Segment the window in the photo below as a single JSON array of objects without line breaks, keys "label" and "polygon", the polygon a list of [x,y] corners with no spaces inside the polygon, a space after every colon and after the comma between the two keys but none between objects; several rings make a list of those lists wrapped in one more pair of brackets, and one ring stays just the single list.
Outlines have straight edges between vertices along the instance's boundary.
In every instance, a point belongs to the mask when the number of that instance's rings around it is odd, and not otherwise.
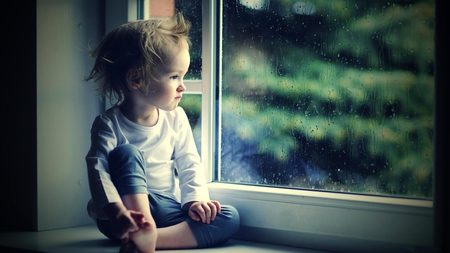
[{"label": "window", "polygon": [[191,65],[192,73],[186,83],[189,95],[184,97],[183,106],[189,115],[195,134],[199,133],[197,126],[201,127],[199,146],[210,182],[211,197],[238,208],[243,221],[237,238],[332,251],[359,252],[400,252],[431,249],[434,244],[434,228],[432,184],[433,158],[434,46],[434,1],[422,0],[392,1],[256,0],[204,1],[175,1],[179,9],[192,20],[196,29],[201,26],[201,37],[193,40],[202,45],[190,52],[195,58]]},{"label": "window", "polygon": [[337,251],[367,251],[367,246],[380,251],[405,251],[407,247],[429,247],[433,245],[432,174],[433,166],[434,44],[434,1],[269,1],[222,0],[216,7],[212,21],[216,20],[216,56],[218,88],[214,96],[219,97],[217,123],[217,165],[211,188],[212,194],[237,206],[244,218],[241,238]]},{"label": "window", "polygon": [[223,14],[222,34],[221,111],[221,157],[219,181],[332,191],[428,198],[432,197],[434,71],[434,1],[332,1],[316,0],[268,1],[224,0],[222,4]]}]

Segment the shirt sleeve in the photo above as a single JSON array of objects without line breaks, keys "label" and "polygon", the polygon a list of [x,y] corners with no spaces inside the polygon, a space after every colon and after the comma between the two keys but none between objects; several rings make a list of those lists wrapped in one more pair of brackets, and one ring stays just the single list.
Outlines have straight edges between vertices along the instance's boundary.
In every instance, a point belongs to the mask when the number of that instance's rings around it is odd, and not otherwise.
[{"label": "shirt sleeve", "polygon": [[109,167],[108,164],[108,160],[109,152],[113,150],[117,145],[117,140],[112,121],[99,115],[94,122],[91,131],[91,146],[86,156],[86,160],[89,184],[93,204],[92,206],[93,210],[89,210],[90,214],[103,216],[102,208],[109,203],[122,202],[120,197],[114,185],[111,180]]},{"label": "shirt sleeve", "polygon": [[182,108],[178,107],[178,111],[177,115],[178,121],[178,131],[177,142],[176,142],[174,155],[175,161],[175,166],[178,172],[181,196],[181,207],[192,201],[206,201],[210,200],[203,166],[200,159],[194,140],[191,128],[186,114]]}]

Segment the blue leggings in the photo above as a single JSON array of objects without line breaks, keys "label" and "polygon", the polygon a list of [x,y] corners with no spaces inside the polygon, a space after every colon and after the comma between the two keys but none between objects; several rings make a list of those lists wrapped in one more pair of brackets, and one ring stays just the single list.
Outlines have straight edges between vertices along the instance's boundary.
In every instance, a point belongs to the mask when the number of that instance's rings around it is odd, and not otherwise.
[{"label": "blue leggings", "polygon": [[[240,222],[239,214],[234,207],[227,205],[222,205],[221,211],[210,224],[195,221],[190,218],[187,210],[182,210],[179,202],[171,198],[150,192],[148,192],[145,171],[145,162],[142,154],[134,145],[126,144],[117,147],[109,154],[109,161],[110,171],[112,180],[121,196],[131,194],[143,193],[148,194],[151,213],[155,221],[157,227],[168,227],[186,221],[194,235],[197,242],[198,248],[203,248],[215,246],[224,243],[229,239],[238,231]],[[109,238],[115,241],[121,241],[112,234],[111,221],[97,219],[97,226],[102,233]]]}]

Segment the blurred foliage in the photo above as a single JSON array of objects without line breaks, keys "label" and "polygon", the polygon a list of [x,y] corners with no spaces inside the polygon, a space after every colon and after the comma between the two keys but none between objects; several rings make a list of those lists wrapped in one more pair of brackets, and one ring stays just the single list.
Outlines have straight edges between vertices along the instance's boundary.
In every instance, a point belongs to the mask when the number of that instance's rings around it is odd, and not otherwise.
[{"label": "blurred foliage", "polygon": [[184,94],[182,99],[179,104],[179,106],[183,108],[187,115],[191,126],[191,128],[195,128],[201,114],[201,95],[199,94]]},{"label": "blurred foliage", "polygon": [[201,80],[202,52],[202,0],[175,0],[175,7],[178,11],[182,12],[183,16],[191,23],[191,29],[189,34],[190,40],[190,50],[191,58],[190,67],[188,72],[185,78],[191,80]]},{"label": "blurred foliage", "polygon": [[[223,119],[223,129],[232,128],[242,141],[256,141],[259,155],[252,158],[264,160],[263,167],[255,168],[260,176],[257,181],[242,180],[249,183],[263,183],[296,187],[311,187],[317,189],[422,197],[432,197],[433,149],[434,61],[434,1],[417,1],[307,0],[303,1],[281,0],[266,2],[268,8],[256,11],[229,0],[224,9],[223,77],[222,111],[233,115],[242,121]],[[299,168],[300,160],[309,167],[325,171],[326,178],[315,183]],[[241,181],[235,174],[223,174],[224,180]]]}]

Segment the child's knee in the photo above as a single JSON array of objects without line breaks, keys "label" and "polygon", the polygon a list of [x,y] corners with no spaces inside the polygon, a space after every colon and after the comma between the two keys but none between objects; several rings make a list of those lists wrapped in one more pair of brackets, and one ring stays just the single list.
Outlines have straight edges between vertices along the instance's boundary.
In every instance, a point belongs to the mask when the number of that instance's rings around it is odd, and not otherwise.
[{"label": "child's knee", "polygon": [[239,213],[236,208],[230,205],[223,205],[222,208],[221,212],[223,216],[227,219],[226,223],[225,223],[227,227],[226,231],[230,232],[230,237],[234,235],[239,229],[240,225],[240,218]]},{"label": "child's knee", "polygon": [[113,159],[113,160],[126,158],[131,157],[138,157],[142,156],[142,154],[134,145],[128,144],[122,144],[124,145],[120,145],[113,149],[109,154],[109,160]]},{"label": "child's knee", "polygon": [[142,152],[133,145],[129,144],[125,144],[118,146],[113,150],[109,154],[108,162],[113,174],[116,172],[121,174],[127,170],[134,170],[130,173],[145,173],[145,163]]},{"label": "child's knee", "polygon": [[221,212],[217,215],[215,219],[211,224],[207,224],[200,222],[195,221],[189,218],[186,220],[192,231],[196,239],[199,248],[204,248],[219,245],[227,241],[234,236],[237,232],[239,228],[240,224],[240,220],[238,211],[232,206],[226,205],[222,205]]},{"label": "child's knee", "polygon": [[136,193],[147,193],[146,175],[145,168],[145,162],[142,153],[134,146],[129,144],[125,144],[117,147],[109,153],[108,163],[110,170],[111,178],[120,195],[124,195]]}]

